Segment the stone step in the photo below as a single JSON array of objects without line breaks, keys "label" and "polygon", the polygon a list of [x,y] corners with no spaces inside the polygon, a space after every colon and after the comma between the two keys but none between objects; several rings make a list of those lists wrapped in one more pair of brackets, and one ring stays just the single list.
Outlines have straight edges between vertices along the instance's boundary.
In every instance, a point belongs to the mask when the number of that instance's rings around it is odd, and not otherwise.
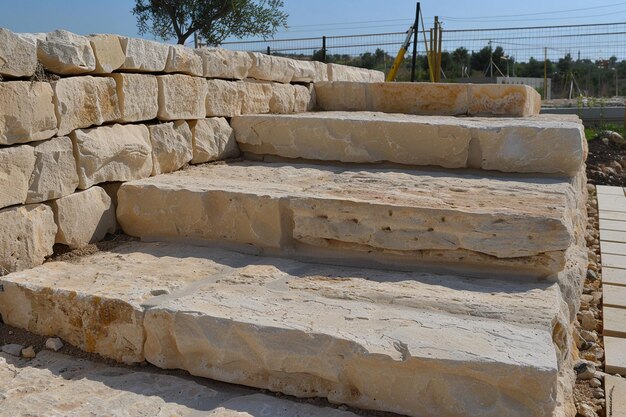
[{"label": "stone step", "polygon": [[450,168],[476,168],[509,172],[565,174],[573,177],[580,171],[587,154],[587,144],[581,123],[540,117],[495,119],[421,116],[364,112],[320,112],[291,115],[274,114],[237,116],[232,119],[232,126],[241,150],[256,155],[273,155],[290,158],[358,163],[390,162],[415,166],[429,165]]},{"label": "stone step", "polygon": [[541,98],[538,92],[531,87],[523,85],[444,83],[412,83],[404,82],[396,83],[374,82],[334,82],[316,82],[315,87],[318,109],[326,111],[369,111],[425,115],[480,116],[502,116],[525,117],[538,115],[541,108]]},{"label": "stone step", "polygon": [[145,238],[195,239],[259,251],[266,254],[277,254],[372,266],[377,263],[404,267],[457,265],[464,271],[471,267],[483,270],[525,274],[532,272],[543,277],[557,273],[565,267],[566,251],[581,233],[581,213],[577,207],[582,199],[579,188],[566,179],[544,178],[485,177],[466,172],[448,172],[325,166],[258,163],[231,163],[193,167],[185,171],[124,183],[118,193],[118,221],[128,235]]},{"label": "stone step", "polygon": [[81,349],[129,363],[145,360],[161,368],[181,368],[195,375],[305,397],[327,397],[331,402],[416,416],[548,416],[564,401],[557,378],[567,367],[571,343],[570,316],[557,284],[546,281],[527,283],[423,273],[382,271],[304,263],[288,259],[264,258],[198,246],[170,243],[129,242],[115,248],[65,262],[49,262],[37,268],[1,277],[0,312],[5,323],[44,335],[56,335]]}]

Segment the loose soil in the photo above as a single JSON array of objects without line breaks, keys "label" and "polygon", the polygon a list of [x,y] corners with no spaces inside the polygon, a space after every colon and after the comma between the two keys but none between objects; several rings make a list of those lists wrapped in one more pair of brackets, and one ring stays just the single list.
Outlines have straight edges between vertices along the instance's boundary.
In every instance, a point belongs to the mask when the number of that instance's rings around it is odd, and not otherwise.
[{"label": "loose soil", "polygon": [[595,139],[588,142],[589,146],[589,153],[587,161],[587,169],[588,183],[596,185],[605,185],[626,187],[626,169],[623,168],[626,164],[626,145],[621,145],[607,140]]}]

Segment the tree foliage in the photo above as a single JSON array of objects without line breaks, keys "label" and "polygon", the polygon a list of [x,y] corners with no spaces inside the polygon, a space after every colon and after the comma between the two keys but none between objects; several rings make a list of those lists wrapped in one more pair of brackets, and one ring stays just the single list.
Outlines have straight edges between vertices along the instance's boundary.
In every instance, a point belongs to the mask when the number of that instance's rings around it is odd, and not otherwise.
[{"label": "tree foliage", "polygon": [[184,44],[189,37],[196,32],[208,45],[218,45],[229,36],[240,38],[254,36],[268,37],[276,33],[279,27],[286,27],[287,15],[282,9],[284,5],[282,0],[135,0],[135,6],[132,12],[136,17],[140,34],[151,33],[157,37],[165,40],[175,38],[179,44]]}]

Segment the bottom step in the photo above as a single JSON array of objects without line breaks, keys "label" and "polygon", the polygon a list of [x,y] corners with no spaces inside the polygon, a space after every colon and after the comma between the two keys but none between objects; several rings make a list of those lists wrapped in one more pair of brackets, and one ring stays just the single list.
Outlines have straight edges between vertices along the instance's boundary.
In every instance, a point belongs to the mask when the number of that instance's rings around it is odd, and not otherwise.
[{"label": "bottom step", "polygon": [[556,407],[558,373],[568,350],[569,319],[557,284],[537,281],[521,283],[420,273],[392,272],[310,264],[283,259],[263,258],[201,247],[169,243],[132,243],[69,262],[50,262],[40,267],[0,278],[0,312],[5,323],[45,335],[57,335],[82,349],[126,362],[148,361],[162,368],[181,368],[195,375],[306,397],[327,397],[331,402],[416,416],[550,416]]}]

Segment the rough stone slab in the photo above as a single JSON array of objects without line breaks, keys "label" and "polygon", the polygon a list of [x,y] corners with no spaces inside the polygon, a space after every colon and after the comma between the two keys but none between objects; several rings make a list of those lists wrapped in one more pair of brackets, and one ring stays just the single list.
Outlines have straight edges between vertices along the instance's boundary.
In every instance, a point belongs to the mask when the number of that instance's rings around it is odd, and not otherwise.
[{"label": "rough stone slab", "polygon": [[118,69],[124,64],[126,57],[122,48],[118,35],[100,34],[88,36],[96,61],[96,65],[94,73],[99,74],[108,74]]},{"label": "rough stone slab", "polygon": [[599,227],[602,232],[602,230],[613,231],[626,232],[626,222],[622,221],[609,220],[605,219],[600,219],[599,222]]},{"label": "rough stone slab", "polygon": [[170,48],[165,69],[165,73],[179,73],[196,76],[203,77],[203,67],[202,58],[191,49],[181,45],[172,45]]},{"label": "rough stone slab", "polygon": [[35,155],[32,147],[27,145],[10,147],[0,147],[0,208],[23,203],[26,201],[29,187],[29,182],[35,166]]},{"label": "rough stone slab", "polygon": [[626,256],[626,243],[611,242],[601,241],[600,244],[602,255],[606,254],[619,255]]},{"label": "rough stone slab", "polygon": [[295,94],[294,113],[302,113],[314,110],[315,106],[315,100],[314,89],[310,88],[300,85],[294,85],[295,90]]},{"label": "rough stone slab", "polygon": [[249,52],[249,56],[251,57],[252,64],[248,72],[248,77],[258,80],[265,81],[273,81],[281,83],[290,83],[292,80],[296,72],[296,67],[295,60],[281,57],[254,52]]},{"label": "rough stone slab", "polygon": [[17,206],[0,210],[0,251],[0,275],[9,272],[17,271],[29,268],[42,264],[45,258],[53,253],[54,240],[57,230],[52,210],[46,205],[38,204],[36,205]]},{"label": "rough stone slab", "polygon": [[600,240],[603,241],[612,242],[616,242],[620,243],[622,242],[626,242],[626,232],[620,231],[604,230],[600,230]]},{"label": "rough stone slab", "polygon": [[209,118],[188,122],[192,132],[193,146],[193,156],[191,163],[196,164],[236,157],[240,154],[233,130],[224,118]]},{"label": "rough stone slab", "polygon": [[411,262],[428,259],[440,262],[486,263],[491,264],[518,262],[531,269],[561,270],[564,265],[564,252],[572,243],[574,229],[570,204],[577,199],[577,191],[566,181],[558,179],[514,180],[501,177],[485,178],[459,173],[423,172],[377,169],[368,170],[302,165],[295,167],[279,164],[234,164],[197,167],[181,172],[124,184],[119,194],[118,220],[129,235],[144,237],[172,237],[227,241],[267,248],[288,247],[299,243],[328,250],[368,251],[372,257],[377,254],[395,254]]},{"label": "rough stone slab", "polygon": [[271,113],[283,114],[294,113],[295,107],[295,86],[288,84],[273,83],[272,86],[272,97],[269,104]]},{"label": "rough stone slab", "polygon": [[613,186],[597,185],[596,186],[596,190],[598,194],[602,194],[615,195],[622,197],[625,197],[624,191],[622,187]]},{"label": "rough stone slab", "polygon": [[318,106],[320,110],[359,111],[374,111],[426,115],[512,116],[533,116],[539,114],[540,106],[538,93],[530,87],[492,84],[479,85],[450,83],[451,84],[423,83],[392,83],[360,81],[356,82],[335,82],[329,77],[330,82],[315,83]]},{"label": "rough stone slab", "polygon": [[240,85],[243,83],[222,80],[218,79],[211,79],[207,81],[206,110],[206,117],[232,117],[241,114],[241,109],[242,103],[240,95]]},{"label": "rough stone slab", "polygon": [[622,286],[612,285],[603,285],[603,305],[606,307],[611,307],[622,308],[626,309],[626,287]]},{"label": "rough stone slab", "polygon": [[4,77],[29,77],[33,75],[37,66],[37,51],[36,44],[32,44],[16,34],[5,28],[0,28],[0,75]]},{"label": "rough stone slab", "polygon": [[152,151],[148,128],[143,125],[121,125],[115,125],[74,131],[70,136],[73,142],[79,177],[79,189],[85,189],[102,182],[125,181],[149,177],[152,171]]},{"label": "rough stone slab", "polygon": [[602,270],[602,280],[603,284],[610,284],[617,285],[626,286],[626,270],[622,269],[603,267]]},{"label": "rough stone slab", "polygon": [[95,186],[83,191],[52,201],[51,206],[54,212],[55,221],[58,227],[55,243],[67,245],[72,249],[82,247],[90,243],[94,243],[103,239],[107,233],[113,233],[116,229],[116,222],[115,209],[110,198],[103,188]]},{"label": "rough stone slab", "polygon": [[70,137],[58,137],[47,141],[38,143],[33,146],[35,159],[34,168],[30,177],[27,197],[25,202],[29,204],[34,203],[42,202],[67,196],[75,191],[79,183],[75,159],[73,153],[73,146]]},{"label": "rough stone slab", "polygon": [[436,117],[360,112],[322,112],[293,115],[259,115],[234,117],[232,123],[237,139],[243,151],[259,154],[267,154],[290,158],[367,163],[386,161],[409,165],[431,165],[449,168],[463,168],[470,167],[509,172],[560,173],[574,176],[580,170],[587,153],[586,142],[582,128],[577,124],[521,119],[462,119],[450,117]]},{"label": "rough stone slab", "polygon": [[0,82],[0,145],[9,145],[44,140],[54,136],[57,132],[57,121],[53,99],[53,91],[49,83],[40,82],[16,81]]},{"label": "rough stone slab", "polygon": [[384,81],[384,73],[377,71],[331,63],[327,64],[328,76],[329,81],[361,82],[380,82]]},{"label": "rough stone slab", "polygon": [[478,116],[501,115],[524,117],[538,115],[541,109],[541,97],[535,89],[529,86],[523,85],[491,84],[469,84],[469,114]]},{"label": "rough stone slab", "polygon": [[[606,414],[608,416],[614,417],[626,415],[626,379],[608,375],[604,375],[604,387],[607,398],[606,405],[607,405]],[[610,395],[611,400],[608,399]]]},{"label": "rough stone slab", "polygon": [[626,338],[618,338],[607,336],[604,337],[605,355],[605,373],[614,374],[626,375]]},{"label": "rough stone slab", "polygon": [[175,74],[169,75],[157,76],[158,90],[158,102],[159,106],[158,117],[161,120],[201,119],[206,117],[206,98],[208,90],[206,79],[184,75]]},{"label": "rough stone slab", "polygon": [[611,211],[605,210],[600,210],[599,213],[599,217],[600,219],[609,220],[613,220],[626,222],[626,212]]},{"label": "rough stone slab", "polygon": [[215,78],[241,80],[247,78],[249,71],[252,66],[252,58],[247,52],[239,51],[233,51],[221,48],[202,48],[193,50],[201,57],[203,65],[203,76],[207,78]]},{"label": "rough stone slab", "polygon": [[317,67],[314,61],[293,60],[294,68],[294,74],[291,81],[293,83],[311,83],[315,82],[322,81],[320,76],[319,76]]},{"label": "rough stone slab", "polygon": [[313,61],[313,63],[316,69],[316,78],[314,81],[314,83],[325,81],[328,81],[328,71],[327,64],[322,62],[317,61]]},{"label": "rough stone slab", "polygon": [[256,82],[251,81],[249,82],[243,82],[238,84],[239,88],[239,95],[241,102],[241,114],[261,114],[270,112],[270,105],[273,95],[272,83]]},{"label": "rough stone slab", "polygon": [[163,72],[165,68],[168,58],[170,45],[144,39],[120,37],[120,43],[125,54],[126,59],[120,69],[124,71],[135,72]]},{"label": "rough stone slab", "polygon": [[626,338],[626,308],[622,308],[606,307],[606,305],[603,309],[603,335],[621,338]]},{"label": "rough stone slab", "polygon": [[158,88],[157,79],[154,75],[144,74],[117,73],[111,75],[115,80],[121,118],[116,121],[127,123],[141,121],[152,120],[157,117],[158,109]]},{"label": "rough stone slab", "polygon": [[37,41],[37,55],[39,60],[46,70],[61,75],[76,75],[91,72],[96,69],[96,59],[92,48],[88,38],[63,30],[57,30],[46,34],[45,41]]},{"label": "rough stone slab", "polygon": [[622,255],[617,255],[606,253],[602,253],[602,263],[603,267],[626,269],[626,256]]},{"label": "rough stone slab", "polygon": [[191,161],[193,154],[193,150],[192,133],[188,124],[183,120],[178,121],[148,126],[150,133],[150,138],[152,146],[152,156],[153,162],[152,175],[156,175],[176,171]]},{"label": "rough stone slab", "polygon": [[115,80],[108,77],[101,77],[84,76],[78,77],[63,78],[53,84],[55,109],[58,121],[58,135],[66,135],[76,129],[86,128],[117,120],[121,117]]}]

